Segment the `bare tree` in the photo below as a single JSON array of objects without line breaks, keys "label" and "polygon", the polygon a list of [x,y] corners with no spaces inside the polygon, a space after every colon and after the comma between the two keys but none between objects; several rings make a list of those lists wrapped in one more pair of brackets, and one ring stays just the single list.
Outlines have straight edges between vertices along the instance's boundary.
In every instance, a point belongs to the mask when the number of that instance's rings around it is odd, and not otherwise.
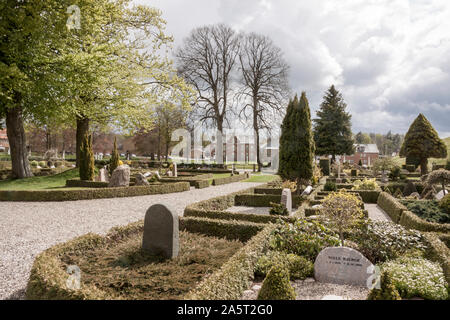
[{"label": "bare tree", "polygon": [[288,73],[289,67],[283,58],[282,52],[280,48],[276,47],[270,38],[266,36],[252,33],[245,36],[239,55],[241,74],[241,89],[239,95],[245,102],[239,112],[239,117],[247,122],[251,121],[255,134],[255,140],[258,166],[260,171],[262,165],[260,157],[260,130],[271,130],[274,124],[274,115],[283,113],[285,103],[290,93],[288,81]]},{"label": "bare tree", "polygon": [[196,89],[197,93],[196,112],[200,113],[200,120],[204,122],[211,119],[217,128],[218,133],[216,141],[216,159],[218,163],[222,163],[222,141],[222,137],[224,122],[227,121],[227,113],[230,107],[230,100],[232,100],[232,76],[237,66],[237,58],[239,53],[240,37],[234,30],[223,24],[207,26],[194,29],[189,36],[185,39],[181,48],[179,48],[176,54],[178,70],[181,76]]}]

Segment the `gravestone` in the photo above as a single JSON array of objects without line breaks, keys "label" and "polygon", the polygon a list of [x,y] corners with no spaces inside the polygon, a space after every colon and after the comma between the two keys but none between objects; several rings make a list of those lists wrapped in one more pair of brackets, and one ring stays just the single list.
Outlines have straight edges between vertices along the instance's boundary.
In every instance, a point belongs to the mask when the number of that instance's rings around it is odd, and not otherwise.
[{"label": "gravestone", "polygon": [[149,185],[149,183],[145,177],[144,175],[139,173],[139,174],[136,175],[136,180],[135,184],[136,186],[140,186]]},{"label": "gravestone", "polygon": [[356,250],[346,247],[329,247],[322,250],[317,257],[314,264],[314,272],[316,281],[320,282],[351,285],[364,287],[368,286],[368,279],[372,276],[374,268],[371,262]]},{"label": "gravestone", "polygon": [[282,190],[281,203],[281,204],[285,206],[289,213],[293,212],[292,211],[292,201],[291,190],[287,188]]},{"label": "gravestone", "polygon": [[435,199],[440,201],[447,193],[448,195],[448,191],[446,189],[444,193],[444,190],[442,190],[435,195]]},{"label": "gravestone", "polygon": [[160,255],[166,258],[174,258],[178,256],[179,248],[179,222],[178,217],[174,210],[168,209],[165,205],[159,204],[155,204],[148,209],[145,216],[144,225],[144,230],[142,246],[143,250],[153,255]]},{"label": "gravestone", "polygon": [[313,189],[312,186],[308,186],[302,193],[301,195],[303,196],[308,195],[312,192]]},{"label": "gravestone", "polygon": [[158,180],[162,179],[161,178],[161,177],[158,170],[157,172],[156,170],[155,174]]},{"label": "gravestone", "polygon": [[173,165],[172,170],[172,175],[173,177],[177,177],[178,176],[177,173],[177,164],[175,163],[171,164]]},{"label": "gravestone", "polygon": [[99,173],[97,177],[96,176],[96,181],[101,182],[107,182],[107,175],[106,170],[105,168],[101,168],[99,171]]},{"label": "gravestone", "polygon": [[130,169],[131,168],[126,165],[123,165],[119,166],[114,170],[109,183],[107,187],[127,187],[129,186],[130,178]]}]

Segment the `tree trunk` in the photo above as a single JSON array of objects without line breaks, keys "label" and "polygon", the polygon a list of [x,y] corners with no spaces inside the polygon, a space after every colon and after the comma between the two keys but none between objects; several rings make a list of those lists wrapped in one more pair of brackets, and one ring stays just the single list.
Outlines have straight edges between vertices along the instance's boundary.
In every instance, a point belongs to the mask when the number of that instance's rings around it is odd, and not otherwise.
[{"label": "tree trunk", "polygon": [[89,125],[90,121],[88,118],[82,117],[77,117],[77,123],[76,121],[77,126],[76,131],[76,166],[79,167],[79,162],[81,150],[81,146],[83,141],[84,136],[89,133]]},{"label": "tree trunk", "polygon": [[224,163],[223,146],[223,119],[217,119],[217,123],[216,142],[216,156],[215,156],[217,165],[218,164],[222,164]]},{"label": "tree trunk", "polygon": [[31,169],[29,165],[26,144],[26,140],[24,126],[23,124],[22,107],[18,106],[7,110],[6,115],[6,120],[7,134],[10,146],[10,150],[12,165],[12,169],[13,175],[17,178],[24,178],[33,176]]},{"label": "tree trunk", "polygon": [[427,174],[428,173],[428,169],[427,167],[428,163],[428,159],[427,158],[423,158],[423,160],[422,158],[420,164],[421,170],[421,174],[422,176]]}]

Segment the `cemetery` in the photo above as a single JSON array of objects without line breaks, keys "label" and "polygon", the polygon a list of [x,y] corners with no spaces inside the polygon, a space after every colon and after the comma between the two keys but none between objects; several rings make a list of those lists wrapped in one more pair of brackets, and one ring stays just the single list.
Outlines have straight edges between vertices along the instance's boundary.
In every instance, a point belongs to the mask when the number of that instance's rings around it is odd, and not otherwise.
[{"label": "cemetery", "polygon": [[[249,32],[245,26],[237,29],[222,23],[194,27],[172,50],[173,37],[165,33],[163,11],[132,1],[93,0],[71,5],[65,0],[56,6],[49,0],[11,1],[2,6],[0,54],[3,78],[0,93],[0,271],[0,300],[233,300],[238,301],[311,300],[450,300],[450,141],[446,107],[430,100],[408,101],[404,96],[416,96],[389,83],[374,97],[369,89],[356,86],[352,77],[369,58],[350,56],[346,63],[331,55],[336,48],[323,45],[337,73],[304,82],[302,71],[314,73],[316,60],[289,75],[290,67],[281,48],[266,33]],[[373,81],[377,87],[393,75],[378,75]],[[389,109],[399,101],[407,107],[397,113]],[[335,36],[325,29],[322,44]],[[402,98],[389,96],[396,90],[402,94]],[[348,92],[349,106],[340,90]],[[291,89],[290,80],[299,82]],[[420,74],[408,78],[425,78]]]}]

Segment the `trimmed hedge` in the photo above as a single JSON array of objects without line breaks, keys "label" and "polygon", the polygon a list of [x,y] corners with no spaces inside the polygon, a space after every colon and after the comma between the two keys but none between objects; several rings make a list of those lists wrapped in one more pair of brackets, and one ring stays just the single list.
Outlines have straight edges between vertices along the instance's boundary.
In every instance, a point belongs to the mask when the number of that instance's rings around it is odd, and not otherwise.
[{"label": "trimmed hedge", "polygon": [[359,195],[361,196],[363,202],[365,203],[369,203],[373,204],[377,203],[379,195],[380,195],[380,191],[374,190],[357,190],[353,192],[360,194]]},{"label": "trimmed hedge", "polygon": [[[224,299],[230,296],[239,298],[243,291],[247,289],[251,281],[257,260],[269,246],[269,236],[274,227],[270,226],[232,221],[216,221],[207,219],[185,218],[180,218],[180,229],[195,233],[216,236],[218,232],[230,239],[251,240],[217,271],[203,281],[193,290],[187,294],[191,299],[199,299],[213,290],[216,297]],[[107,235],[103,237],[95,234],[88,234],[67,242],[53,246],[38,255],[34,262],[26,290],[26,298],[32,300],[102,300],[113,299],[108,294],[92,285],[83,284],[80,290],[74,290],[67,288],[66,283],[68,276],[62,259],[76,252],[82,252],[90,250],[122,240],[137,232],[143,232],[143,220],[123,227],[117,227],[110,230]],[[226,230],[232,232],[227,235]],[[212,278],[217,280],[211,282]]]},{"label": "trimmed hedge", "polygon": [[450,250],[443,242],[439,240],[438,236],[434,233],[429,233],[427,232],[423,234],[426,242],[428,246],[428,250],[426,252],[426,258],[432,261],[438,262],[442,266],[443,270],[447,283],[450,284]]},{"label": "trimmed hedge", "polygon": [[232,183],[244,180],[248,178],[246,174],[241,174],[243,175],[236,175],[228,177],[219,178],[213,179],[212,184],[212,185],[216,186],[226,184]]},{"label": "trimmed hedge", "polygon": [[[271,207],[270,202],[281,203],[281,195],[271,195],[267,194],[263,195],[259,194],[240,194],[235,196],[235,205],[240,206],[263,207]],[[293,207],[298,207],[306,199],[300,196],[292,196],[292,203]]]},{"label": "trimmed hedge", "polygon": [[265,188],[257,187],[259,188],[255,188],[254,193],[257,194],[262,194],[277,195],[281,195],[282,193],[282,189],[280,188]]},{"label": "trimmed hedge", "polygon": [[194,184],[195,188],[200,189],[206,188],[210,186],[210,184],[209,180],[197,180],[193,182],[195,183]]},{"label": "trimmed hedge", "polygon": [[70,180],[66,180],[66,187],[71,187],[78,188],[76,187],[83,188],[107,188],[108,186],[108,182],[90,181],[75,179],[68,179]]},{"label": "trimmed hedge", "polygon": [[273,224],[265,227],[262,231],[255,236],[241,249],[217,271],[207,278],[203,280],[200,284],[184,297],[186,300],[237,300],[241,298],[244,291],[249,288],[254,277],[254,273],[258,260],[269,248],[270,235],[274,228]]},{"label": "trimmed hedge", "polygon": [[404,210],[398,223],[408,229],[413,229],[425,232],[437,232],[450,233],[450,224],[439,223],[429,222],[422,219],[418,216],[412,212]]},{"label": "trimmed hedge", "polygon": [[217,220],[205,218],[194,217],[183,217],[180,221],[180,230],[185,230],[193,233],[197,233],[215,237],[224,238],[231,240],[238,240],[242,242],[246,242],[254,236],[265,227],[265,224],[260,224],[246,221],[226,220]]},{"label": "trimmed hedge", "polygon": [[230,220],[247,221],[255,223],[274,223],[281,219],[290,222],[294,222],[296,218],[289,216],[263,215],[253,214],[238,213],[225,211],[214,211],[198,210],[190,208],[186,208],[184,212],[184,217],[196,217],[214,219],[226,220]]},{"label": "trimmed hedge", "polygon": [[157,184],[146,186],[137,186],[110,188],[95,188],[76,190],[66,190],[62,189],[48,190],[19,190],[21,191],[8,190],[0,191],[0,201],[35,201],[39,202],[52,201],[71,201],[109,198],[130,197],[157,194],[163,194],[188,191],[190,190],[190,186],[188,182],[180,182],[176,183],[169,183]]},{"label": "trimmed hedge", "polygon": [[378,206],[379,206],[389,215],[393,222],[398,223],[399,223],[402,213],[402,212],[407,211],[407,208],[396,200],[397,199],[385,192],[381,192],[378,198],[377,202]]},{"label": "trimmed hedge", "polygon": [[448,232],[447,234],[441,233],[436,233],[436,236],[444,243],[445,243],[448,248],[450,248],[450,235]]}]

